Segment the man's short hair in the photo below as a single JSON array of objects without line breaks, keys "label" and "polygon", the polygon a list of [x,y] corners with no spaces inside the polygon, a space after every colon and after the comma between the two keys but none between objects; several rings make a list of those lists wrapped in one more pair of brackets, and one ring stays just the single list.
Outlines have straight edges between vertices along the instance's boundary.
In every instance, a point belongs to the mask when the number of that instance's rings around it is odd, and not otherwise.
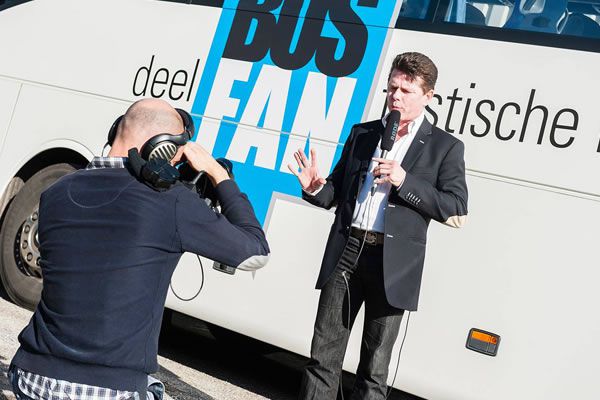
[{"label": "man's short hair", "polygon": [[394,69],[404,73],[412,81],[419,77],[423,80],[421,86],[424,92],[434,89],[438,74],[437,68],[431,59],[421,53],[415,52],[406,52],[398,55],[394,58],[388,77],[388,81]]}]

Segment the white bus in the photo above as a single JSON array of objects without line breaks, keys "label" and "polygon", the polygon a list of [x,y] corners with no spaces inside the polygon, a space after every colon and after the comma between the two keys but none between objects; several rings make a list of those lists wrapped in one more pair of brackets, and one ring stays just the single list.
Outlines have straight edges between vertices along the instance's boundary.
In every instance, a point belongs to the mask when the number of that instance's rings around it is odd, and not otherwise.
[{"label": "white bus", "polygon": [[[42,287],[36,238],[38,194],[57,178],[83,165],[102,150],[110,123],[134,101],[143,97],[159,97],[192,112],[197,128],[195,139],[215,155],[232,160],[237,183],[249,196],[267,234],[273,255],[268,266],[255,273],[222,274],[205,259],[203,274],[195,257],[185,254],[174,275],[166,304],[169,308],[307,356],[319,297],[314,287],[333,213],[301,202],[299,185],[286,167],[297,147],[318,149],[322,174],[333,168],[352,124],[381,117],[387,76],[394,55],[408,50],[429,54],[441,71],[428,119],[465,142],[467,174],[470,195],[468,224],[459,231],[432,223],[419,308],[411,317],[394,387],[427,399],[483,400],[518,399],[595,399],[599,397],[600,321],[596,308],[600,302],[598,244],[600,233],[600,118],[597,99],[600,91],[600,0],[237,0],[86,0],[0,0],[0,143],[1,279],[14,302],[32,308]],[[357,364],[361,329],[354,329],[343,368],[353,373]],[[491,356],[466,347],[467,338],[481,339]],[[390,381],[397,365],[400,337],[392,355]],[[472,327],[485,332],[470,334]]]}]

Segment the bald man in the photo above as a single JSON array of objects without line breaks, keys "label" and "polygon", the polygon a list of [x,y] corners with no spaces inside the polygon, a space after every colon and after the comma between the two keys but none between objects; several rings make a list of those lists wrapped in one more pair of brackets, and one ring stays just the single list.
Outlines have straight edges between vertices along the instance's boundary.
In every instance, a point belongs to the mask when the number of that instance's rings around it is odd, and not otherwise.
[{"label": "bald man", "polygon": [[168,286],[176,265],[184,251],[199,254],[228,265],[248,270],[264,265],[269,254],[268,243],[247,199],[227,173],[199,144],[189,142],[179,149],[176,160],[185,160],[197,171],[205,171],[215,186],[215,192],[221,205],[222,214],[215,214],[197,194],[178,183],[165,191],[158,191],[140,181],[129,170],[126,156],[131,148],[140,149],[147,140],[158,134],[168,133],[176,135],[184,131],[183,121],[177,111],[163,100],[148,99],[135,102],[122,118],[108,157],[95,157],[85,170],[75,172],[60,179],[42,194],[39,209],[39,237],[44,287],[39,304],[29,323],[19,336],[20,346],[11,364],[9,375],[17,399],[115,400],[161,398],[164,387],[153,384],[149,374],[157,371],[158,338]]}]

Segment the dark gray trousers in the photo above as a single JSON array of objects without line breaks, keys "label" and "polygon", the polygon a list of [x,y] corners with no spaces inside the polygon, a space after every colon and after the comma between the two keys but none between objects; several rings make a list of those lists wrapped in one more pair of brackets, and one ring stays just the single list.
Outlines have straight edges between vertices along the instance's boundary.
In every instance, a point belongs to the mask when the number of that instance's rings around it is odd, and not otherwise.
[{"label": "dark gray trousers", "polygon": [[[321,291],[311,348],[311,359],[304,372],[299,399],[328,400],[336,400],[343,360],[351,328],[363,301],[365,305],[365,320],[363,328],[359,365],[356,372],[356,379],[350,400],[375,400],[384,399],[387,393],[387,380],[392,348],[399,332],[403,311],[389,305],[385,295],[382,267],[383,245],[373,246],[365,244],[358,260],[361,240],[350,237],[335,271]],[[350,297],[346,285],[347,279]]]}]

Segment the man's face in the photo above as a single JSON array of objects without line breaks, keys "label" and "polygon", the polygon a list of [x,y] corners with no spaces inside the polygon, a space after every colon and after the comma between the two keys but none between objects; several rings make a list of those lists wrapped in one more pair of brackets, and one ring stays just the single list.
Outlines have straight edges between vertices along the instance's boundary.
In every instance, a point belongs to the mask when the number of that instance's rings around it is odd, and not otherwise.
[{"label": "man's face", "polygon": [[394,110],[400,111],[401,115],[401,121],[405,122],[412,121],[420,115],[433,96],[433,90],[424,92],[421,85],[423,83],[422,78],[418,77],[411,81],[404,73],[394,69],[391,74],[387,88],[387,106],[389,111]]}]

